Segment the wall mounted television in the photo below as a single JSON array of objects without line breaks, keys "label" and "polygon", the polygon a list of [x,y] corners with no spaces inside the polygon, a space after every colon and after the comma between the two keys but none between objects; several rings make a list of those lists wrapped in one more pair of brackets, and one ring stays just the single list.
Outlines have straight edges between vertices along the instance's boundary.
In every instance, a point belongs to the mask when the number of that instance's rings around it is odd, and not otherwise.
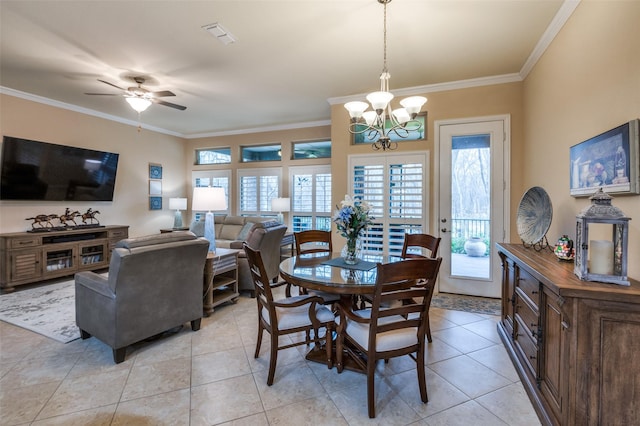
[{"label": "wall mounted television", "polygon": [[113,153],[4,136],[2,146],[2,156],[0,162],[0,200],[78,201],[112,201],[114,192],[119,154]]}]

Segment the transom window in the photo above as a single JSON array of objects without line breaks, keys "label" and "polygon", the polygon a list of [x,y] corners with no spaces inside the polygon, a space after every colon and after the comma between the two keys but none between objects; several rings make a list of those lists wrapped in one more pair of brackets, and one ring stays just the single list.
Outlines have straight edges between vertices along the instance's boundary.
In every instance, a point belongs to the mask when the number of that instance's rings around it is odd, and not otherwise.
[{"label": "transom window", "polygon": [[304,141],[292,142],[292,159],[304,159],[327,158],[331,158],[331,140],[323,140],[321,141],[310,141],[302,142]]},{"label": "transom window", "polygon": [[231,149],[228,147],[221,148],[195,149],[195,165],[225,164],[231,163]]},{"label": "transom window", "polygon": [[[390,132],[389,135],[391,141],[396,142],[422,140],[426,139],[427,129],[427,112],[424,112],[417,115],[415,119],[417,121],[422,125],[419,130],[411,130],[405,131],[399,130],[398,133],[394,132]],[[369,132],[353,134],[352,144],[369,144],[378,140],[380,136],[376,133],[371,135]],[[366,125],[362,124],[356,126],[356,130],[359,131],[366,129]],[[386,128],[391,128],[391,123],[388,118],[386,121]]]},{"label": "transom window", "polygon": [[241,162],[271,161],[281,161],[281,144],[245,146],[241,146]]}]

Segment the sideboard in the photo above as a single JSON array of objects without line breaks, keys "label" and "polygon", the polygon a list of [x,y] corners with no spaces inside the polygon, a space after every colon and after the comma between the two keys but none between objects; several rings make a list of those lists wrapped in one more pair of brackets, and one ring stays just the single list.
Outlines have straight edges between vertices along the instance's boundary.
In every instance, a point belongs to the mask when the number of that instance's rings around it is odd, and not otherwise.
[{"label": "sideboard", "polygon": [[640,282],[630,278],[630,286],[581,281],[573,273],[573,262],[559,261],[550,250],[539,251],[516,244],[496,244],[503,266],[502,289],[502,316],[498,326],[498,331],[542,423],[548,425],[636,425],[640,417]]},{"label": "sideboard", "polygon": [[109,265],[111,251],[118,241],[128,237],[128,226],[111,225],[113,226],[88,227],[57,231],[33,232],[21,232],[0,234],[0,287],[4,293],[15,290],[15,286],[71,275],[79,271],[94,270],[105,268]]}]

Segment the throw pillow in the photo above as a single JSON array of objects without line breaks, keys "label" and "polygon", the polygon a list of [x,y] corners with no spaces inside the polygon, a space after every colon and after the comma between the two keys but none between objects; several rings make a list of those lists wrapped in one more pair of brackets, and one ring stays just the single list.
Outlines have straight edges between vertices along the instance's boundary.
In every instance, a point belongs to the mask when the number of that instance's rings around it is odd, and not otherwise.
[{"label": "throw pillow", "polygon": [[237,240],[241,241],[245,241],[251,229],[253,228],[254,224],[253,222],[247,222],[243,227],[238,235]]}]

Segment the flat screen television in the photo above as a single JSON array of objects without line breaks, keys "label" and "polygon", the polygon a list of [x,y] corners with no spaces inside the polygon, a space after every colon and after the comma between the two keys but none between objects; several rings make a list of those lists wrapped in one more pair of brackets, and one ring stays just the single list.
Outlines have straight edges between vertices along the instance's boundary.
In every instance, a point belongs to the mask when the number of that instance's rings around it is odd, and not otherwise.
[{"label": "flat screen television", "polygon": [[42,142],[7,136],[3,136],[2,155],[0,163],[0,200],[74,201],[112,201],[114,192],[119,154]]}]

